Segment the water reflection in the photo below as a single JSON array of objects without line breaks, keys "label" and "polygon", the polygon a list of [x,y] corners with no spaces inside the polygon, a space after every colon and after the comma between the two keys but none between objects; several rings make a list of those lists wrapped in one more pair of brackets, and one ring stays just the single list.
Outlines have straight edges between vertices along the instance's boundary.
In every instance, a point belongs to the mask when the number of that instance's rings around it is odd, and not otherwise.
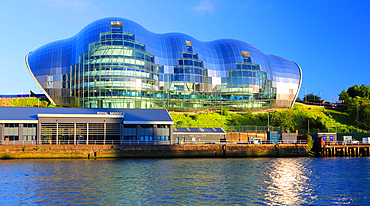
[{"label": "water reflection", "polygon": [[368,199],[370,193],[367,188],[370,182],[370,158],[250,158],[248,159],[125,159],[103,160],[42,160],[0,161],[0,183],[2,191],[0,195],[0,205],[18,205],[29,204],[52,205],[108,205],[135,204],[207,205],[221,204],[244,205],[266,204],[271,205],[320,205],[343,204],[357,204],[366,205],[370,203]]},{"label": "water reflection", "polygon": [[270,179],[264,183],[268,185],[266,193],[266,199],[271,202],[275,202],[280,204],[287,205],[308,204],[309,200],[305,198],[306,196],[312,199],[316,199],[315,195],[311,194],[311,189],[307,181],[311,171],[307,170],[303,164],[305,164],[305,159],[278,159],[268,166],[268,170]]}]

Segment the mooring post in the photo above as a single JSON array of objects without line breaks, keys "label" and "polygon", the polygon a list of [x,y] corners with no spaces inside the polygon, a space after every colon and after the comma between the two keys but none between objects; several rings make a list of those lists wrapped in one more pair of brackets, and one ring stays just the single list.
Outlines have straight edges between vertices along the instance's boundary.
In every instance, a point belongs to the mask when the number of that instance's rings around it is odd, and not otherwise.
[{"label": "mooring post", "polygon": [[357,147],[357,156],[360,156],[360,147]]},{"label": "mooring post", "polygon": [[336,154],[336,149],[337,148],[333,147],[333,155],[335,158]]}]

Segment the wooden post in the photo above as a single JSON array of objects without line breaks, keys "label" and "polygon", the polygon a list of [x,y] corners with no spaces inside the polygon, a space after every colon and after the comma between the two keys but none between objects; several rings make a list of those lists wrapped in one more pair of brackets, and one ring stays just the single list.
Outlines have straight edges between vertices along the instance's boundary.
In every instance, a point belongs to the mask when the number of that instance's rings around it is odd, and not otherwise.
[{"label": "wooden post", "polygon": [[336,154],[336,149],[337,148],[333,147],[333,155],[335,158]]},{"label": "wooden post", "polygon": [[357,147],[357,153],[356,153],[359,158],[360,155],[360,149],[361,148]]}]

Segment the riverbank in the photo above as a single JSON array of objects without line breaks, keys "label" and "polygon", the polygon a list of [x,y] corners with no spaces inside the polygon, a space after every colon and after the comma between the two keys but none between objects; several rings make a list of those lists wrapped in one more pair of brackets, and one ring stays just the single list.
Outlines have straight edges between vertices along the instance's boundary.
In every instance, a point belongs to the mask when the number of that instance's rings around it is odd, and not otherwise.
[{"label": "riverbank", "polygon": [[197,144],[195,145],[0,145],[0,159],[52,159],[91,158],[178,158],[199,157],[203,158],[226,157],[304,157],[308,156],[308,144],[281,144],[275,145],[271,144],[261,145],[244,145],[240,144],[232,145],[219,145]]}]

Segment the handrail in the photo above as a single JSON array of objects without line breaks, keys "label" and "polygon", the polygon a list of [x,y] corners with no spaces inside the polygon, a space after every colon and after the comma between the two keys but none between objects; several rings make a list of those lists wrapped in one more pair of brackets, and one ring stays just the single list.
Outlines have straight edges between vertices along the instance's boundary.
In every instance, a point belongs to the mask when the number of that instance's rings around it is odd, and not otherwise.
[{"label": "handrail", "polygon": [[202,144],[217,144],[224,145],[222,144],[235,145],[255,145],[278,144],[307,144],[307,140],[299,140],[295,141],[285,140],[284,141],[280,140],[254,140],[248,141],[228,140],[216,139],[214,140],[196,140],[194,141],[190,140],[180,141],[182,140],[174,141],[159,141],[155,140],[151,141],[131,140],[61,140],[55,141],[57,140],[25,141],[21,140],[9,141],[1,141],[1,145],[179,145]]}]

